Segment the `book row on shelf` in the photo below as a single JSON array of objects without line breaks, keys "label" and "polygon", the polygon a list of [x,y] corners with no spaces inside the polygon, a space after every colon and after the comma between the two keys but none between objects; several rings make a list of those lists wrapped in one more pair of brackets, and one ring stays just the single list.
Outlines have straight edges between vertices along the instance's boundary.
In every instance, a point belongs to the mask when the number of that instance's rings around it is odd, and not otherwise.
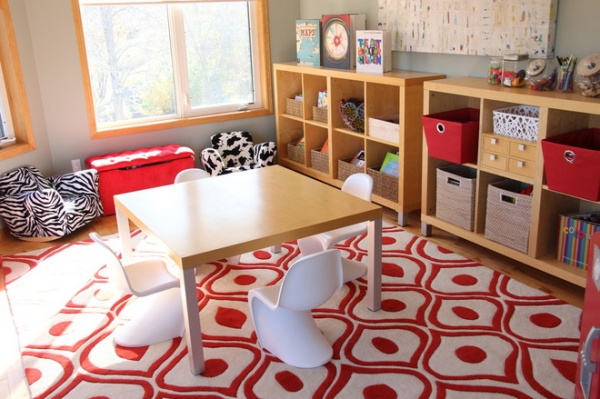
[{"label": "book row on shelf", "polygon": [[366,30],[366,14],[324,14],[321,19],[302,19],[296,21],[296,31],[297,61],[299,65],[321,66],[339,69],[355,69],[360,72],[374,72],[379,73],[391,70],[391,32],[383,30]]}]

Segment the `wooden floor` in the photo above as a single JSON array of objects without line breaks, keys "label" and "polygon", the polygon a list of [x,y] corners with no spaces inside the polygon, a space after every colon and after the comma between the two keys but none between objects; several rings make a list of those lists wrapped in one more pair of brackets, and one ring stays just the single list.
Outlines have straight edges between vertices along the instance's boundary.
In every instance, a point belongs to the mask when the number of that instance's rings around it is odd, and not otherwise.
[{"label": "wooden floor", "polygon": [[[441,230],[434,228],[432,235],[429,239],[439,245],[496,270],[530,286],[553,295],[575,306],[582,307],[584,291],[582,288],[566,282],[481,247],[459,237],[454,236]],[[0,256],[24,252],[55,245],[89,239],[88,234],[94,230],[103,236],[117,233],[116,221],[114,216],[108,216],[99,218],[87,226],[65,238],[45,243],[35,243],[22,241],[12,238],[5,229],[0,230]],[[404,228],[416,235],[420,235],[420,212],[414,212],[409,219],[409,225]],[[385,221],[392,223],[397,223],[396,212],[386,209],[385,214]],[[0,289],[4,290],[4,277],[0,271]]]}]

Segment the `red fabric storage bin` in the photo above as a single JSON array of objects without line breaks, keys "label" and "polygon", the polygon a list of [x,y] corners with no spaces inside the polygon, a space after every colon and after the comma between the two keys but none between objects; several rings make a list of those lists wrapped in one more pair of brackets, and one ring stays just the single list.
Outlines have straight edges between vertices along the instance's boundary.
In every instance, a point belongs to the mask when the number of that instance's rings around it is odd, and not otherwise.
[{"label": "red fabric storage bin", "polygon": [[429,156],[440,159],[459,164],[468,163],[476,163],[478,152],[478,140],[480,110],[471,108],[464,108],[456,110],[422,116],[422,120],[427,143]]},{"label": "red fabric storage bin", "polygon": [[544,160],[544,168],[548,189],[593,201],[600,201],[600,129],[592,128],[572,132],[541,140]]},{"label": "red fabric storage bin", "polygon": [[195,156],[194,151],[187,147],[183,147],[176,144],[172,144],[162,147],[153,147],[89,157],[84,161],[88,167],[99,171],[99,192],[105,216],[115,214],[113,196],[119,194],[165,185],[172,184],[177,173],[183,170],[195,167]]}]

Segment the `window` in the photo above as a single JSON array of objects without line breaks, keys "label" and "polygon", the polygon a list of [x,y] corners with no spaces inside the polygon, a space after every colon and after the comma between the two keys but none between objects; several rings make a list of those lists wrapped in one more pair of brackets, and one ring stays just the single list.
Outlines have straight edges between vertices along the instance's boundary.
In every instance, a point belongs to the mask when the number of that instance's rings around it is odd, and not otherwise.
[{"label": "window", "polygon": [[92,134],[97,137],[154,130],[199,123],[259,116],[271,113],[270,75],[270,62],[268,49],[266,0],[241,1],[236,0],[73,0],[77,11],[84,74]]},{"label": "window", "polygon": [[4,77],[0,67],[0,141],[2,144],[4,140],[8,141],[14,138],[14,132],[12,124],[12,118],[11,118],[7,92]]},{"label": "window", "polygon": [[9,7],[9,0],[0,0],[0,160],[16,156],[35,149],[35,145],[29,111],[17,48]]}]

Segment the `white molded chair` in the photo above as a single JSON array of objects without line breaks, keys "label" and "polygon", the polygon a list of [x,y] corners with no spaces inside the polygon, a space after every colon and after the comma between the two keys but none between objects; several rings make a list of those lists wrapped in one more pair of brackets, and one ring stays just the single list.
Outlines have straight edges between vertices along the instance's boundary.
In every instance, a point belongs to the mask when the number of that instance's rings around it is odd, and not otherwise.
[{"label": "white molded chair", "polygon": [[312,317],[311,310],[324,304],[342,285],[342,269],[340,250],[329,250],[301,258],[292,265],[285,275],[280,285],[269,286],[250,290],[248,296],[251,316],[260,345],[287,364],[297,367],[310,368],[321,366],[331,360],[333,353],[332,346],[323,335]]},{"label": "white molded chair", "polygon": [[[297,241],[302,255],[303,256],[333,248],[338,243],[349,238],[357,236],[366,233],[368,228],[368,222],[362,222],[357,224],[302,238]],[[342,191],[350,194],[367,201],[371,201],[373,185],[373,181],[372,177],[365,173],[357,173],[348,177],[345,181],[342,187]],[[368,267],[360,262],[342,258],[344,276],[343,278],[344,282],[352,281],[364,275]]]},{"label": "white molded chair", "polygon": [[133,347],[145,346],[182,336],[184,331],[184,321],[182,301],[179,279],[168,271],[165,260],[148,258],[124,265],[116,254],[102,239],[95,231],[88,236],[101,248],[107,259],[111,282],[118,289],[124,292],[130,292],[137,297],[122,310],[133,316],[127,323],[116,328],[113,334],[114,342],[122,346]]},{"label": "white molded chair", "polygon": [[202,169],[196,168],[189,168],[191,169],[186,169],[179,172],[176,176],[174,180],[174,184],[180,183],[187,182],[203,178],[210,177],[210,173]]}]

